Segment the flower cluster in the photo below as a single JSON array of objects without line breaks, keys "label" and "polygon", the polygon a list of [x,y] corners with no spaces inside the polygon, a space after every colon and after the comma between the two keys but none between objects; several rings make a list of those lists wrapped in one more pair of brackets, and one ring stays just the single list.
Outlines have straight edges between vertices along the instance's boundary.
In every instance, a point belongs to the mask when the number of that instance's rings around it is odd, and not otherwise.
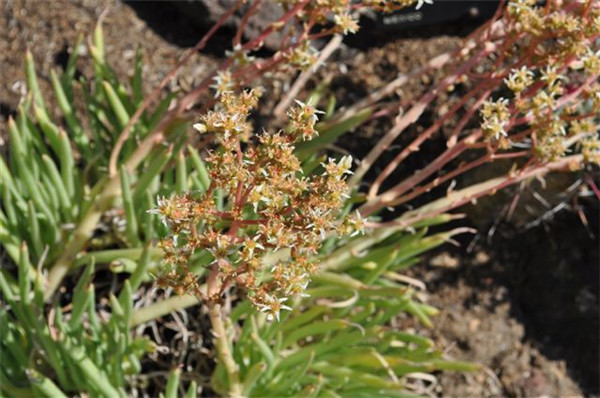
[{"label": "flower cluster", "polygon": [[506,85],[515,95],[519,95],[533,83],[534,79],[534,73],[525,66],[523,66],[519,69],[514,69],[509,76],[509,77],[504,80]]},{"label": "flower cluster", "polygon": [[297,46],[290,51],[283,54],[283,56],[286,60],[286,64],[300,70],[304,70],[308,69],[313,66],[316,62],[318,57],[318,50],[312,46],[312,45],[309,39],[304,40]]},{"label": "flower cluster", "polygon": [[229,91],[233,89],[235,85],[230,70],[224,71],[219,71],[213,79],[214,83],[211,87],[215,92],[215,97],[218,97],[222,93]]},{"label": "flower cluster", "polygon": [[482,126],[482,130],[485,136],[488,138],[500,139],[501,136],[507,136],[507,132],[505,130],[505,126],[509,123],[510,113],[508,107],[508,99],[500,98],[496,101],[488,101],[484,102],[481,113],[483,119]]},{"label": "flower cluster", "polygon": [[[277,317],[287,297],[304,291],[316,266],[313,260],[326,236],[332,233],[350,235],[362,230],[363,223],[360,216],[340,217],[340,210],[349,197],[345,179],[353,162],[348,155],[339,160],[329,159],[317,174],[304,175],[300,160],[293,154],[295,142],[314,138],[318,111],[309,104],[298,102],[297,106],[289,111],[290,126],[284,131],[254,135],[248,118],[252,109],[257,105],[259,94],[255,89],[238,94],[228,91],[222,92],[215,110],[203,115],[194,128],[204,134],[214,134],[218,147],[210,151],[207,157],[211,182],[206,192],[177,195],[167,199],[160,199],[155,213],[159,213],[171,232],[171,236],[161,242],[167,265],[160,279],[162,285],[171,286],[179,293],[193,293],[207,300],[219,300],[223,292],[234,284],[246,291],[254,305],[271,317]],[[213,259],[206,290],[189,270],[190,256],[201,251],[209,252]],[[278,260],[265,261],[266,255]]]},{"label": "flower cluster", "polygon": [[[600,117],[600,101],[594,99],[600,96],[598,81],[600,74],[600,53],[597,40],[600,34],[600,6],[594,2],[550,2],[544,7],[537,7],[534,0],[517,0],[508,5],[508,18],[504,20],[507,37],[514,39],[514,45],[503,50],[504,65],[520,65],[516,68],[499,69],[494,76],[504,76],[504,84],[513,93],[511,98],[485,102],[481,110],[483,135],[488,140],[503,143],[527,142],[531,145],[534,153],[542,161],[555,160],[578,147],[586,152],[586,160],[595,161],[599,157],[591,153],[596,146],[589,144],[598,140]],[[508,132],[515,127],[515,134]]]},{"label": "flower cluster", "polygon": [[[289,11],[296,7],[302,6],[295,14],[296,26],[304,26],[304,32],[293,36],[291,41],[296,43],[287,51],[282,51],[282,55],[286,60],[286,64],[302,70],[309,68],[314,64],[318,56],[318,51],[311,44],[311,36],[309,32],[317,26],[323,27],[314,36],[321,37],[336,33],[344,35],[356,33],[359,29],[359,18],[361,11],[369,9],[382,12],[392,12],[416,4],[417,9],[426,4],[432,4],[433,0],[364,0],[360,1],[350,0],[317,0],[313,1],[297,0],[278,0],[284,10]],[[284,30],[288,27],[284,24],[273,24],[272,28]]]}]

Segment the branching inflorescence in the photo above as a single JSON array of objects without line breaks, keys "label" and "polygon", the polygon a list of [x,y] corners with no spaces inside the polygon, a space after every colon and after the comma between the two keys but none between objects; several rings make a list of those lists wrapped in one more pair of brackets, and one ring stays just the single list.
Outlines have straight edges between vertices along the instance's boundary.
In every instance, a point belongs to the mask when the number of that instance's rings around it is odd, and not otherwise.
[{"label": "branching inflorescence", "polygon": [[[506,76],[503,81],[512,94],[510,100],[503,98],[484,102],[481,113],[483,119],[482,131],[486,139],[498,142],[501,148],[506,148],[525,139],[533,139],[534,155],[541,161],[552,161],[564,156],[575,142],[580,141],[587,161],[596,163],[600,161],[600,155],[586,150],[591,146],[597,146],[598,136],[597,118],[600,113],[600,87],[597,80],[600,75],[600,50],[597,43],[600,32],[600,10],[592,7],[592,1],[585,4],[570,4],[561,7],[551,1],[547,8],[535,7],[531,0],[509,3],[505,35],[510,38],[509,43],[519,39],[523,42],[506,50],[505,63],[516,66],[509,70],[499,71]],[[508,130],[526,126],[524,131],[509,136]]]},{"label": "branching inflorescence", "polygon": [[[295,142],[312,139],[317,133],[314,128],[318,111],[310,105],[299,102],[288,114],[290,121],[289,127],[284,131],[254,135],[247,116],[257,103],[259,95],[258,90],[249,90],[237,95],[230,91],[221,92],[216,110],[208,112],[194,127],[201,133],[213,133],[219,146],[207,156],[211,181],[208,191],[201,193],[191,193],[160,200],[157,210],[173,234],[161,242],[168,265],[159,280],[161,285],[173,287],[178,293],[192,293],[210,303],[218,301],[225,290],[233,284],[245,290],[253,304],[270,317],[278,317],[281,309],[287,308],[283,303],[291,296],[303,292],[316,268],[311,258],[316,254],[327,234],[350,235],[361,231],[362,221],[359,216],[339,218],[340,209],[349,197],[349,191],[344,178],[351,166],[351,158],[346,156],[337,161],[330,159],[323,166],[323,172],[315,175],[304,175],[300,162],[293,153]],[[214,259],[204,290],[195,276],[188,268],[189,257],[200,249],[210,252]],[[263,258],[267,252],[283,252],[265,273]]]},{"label": "branching inflorescence", "polygon": [[[598,79],[600,75],[600,3],[593,1],[578,2],[548,1],[545,6],[537,6],[533,0],[511,1],[489,22],[470,36],[463,47],[447,57],[438,57],[436,67],[450,66],[445,78],[415,101],[413,106],[397,119],[394,126],[367,156],[357,170],[352,182],[358,182],[404,130],[417,119],[441,92],[452,90],[455,84],[466,83],[466,93],[446,101],[446,111],[423,132],[401,150],[392,161],[386,164],[369,189],[369,200],[359,209],[365,217],[386,206],[398,206],[450,181],[474,168],[499,159],[513,159],[516,163],[510,174],[492,184],[467,187],[459,194],[451,195],[439,202],[440,206],[428,207],[426,212],[406,215],[407,223],[452,209],[509,185],[550,170],[579,169],[586,163],[599,163],[600,87]],[[417,153],[424,142],[444,130],[446,121],[458,121],[446,134],[448,148],[429,164],[383,192],[379,192],[383,184],[411,154]],[[453,161],[467,155],[470,160],[457,166]],[[477,122],[477,128],[469,128],[473,120]]]}]

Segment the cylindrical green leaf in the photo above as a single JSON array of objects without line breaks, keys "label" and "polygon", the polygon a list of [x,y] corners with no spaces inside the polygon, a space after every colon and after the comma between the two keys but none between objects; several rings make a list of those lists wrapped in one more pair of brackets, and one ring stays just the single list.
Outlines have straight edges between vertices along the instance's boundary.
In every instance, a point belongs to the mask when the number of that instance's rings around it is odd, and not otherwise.
[{"label": "cylindrical green leaf", "polygon": [[293,371],[293,377],[284,378],[280,381],[278,381],[275,385],[271,385],[269,389],[271,391],[274,393],[280,392],[283,394],[287,394],[293,388],[295,384],[300,382],[304,377],[308,371],[312,367],[314,360],[314,351],[312,351],[310,356],[302,368],[298,371]]},{"label": "cylindrical green leaf", "polygon": [[18,276],[19,284],[19,293],[21,302],[24,309],[30,310],[32,309],[28,306],[29,300],[29,294],[31,290],[31,286],[29,278],[29,274],[31,269],[28,247],[26,242],[23,242],[21,246],[20,253],[18,268],[19,278]]},{"label": "cylindrical green leaf", "polygon": [[56,189],[49,176],[45,173],[41,175],[41,179],[42,185],[40,186],[40,190],[43,191],[48,198],[49,199],[48,204],[52,211],[55,216],[60,208],[59,198],[57,193]]},{"label": "cylindrical green leaf", "polygon": [[210,177],[207,169],[205,164],[202,160],[198,152],[192,147],[188,146],[188,150],[191,156],[192,163],[193,163],[199,179],[202,184],[203,188],[203,192],[209,189],[210,183]]},{"label": "cylindrical green leaf", "polygon": [[127,357],[127,361],[128,359],[129,366],[126,370],[126,374],[130,374],[135,375],[141,373],[142,369],[142,366],[140,361],[136,356],[132,354],[128,354]]},{"label": "cylindrical green leaf", "polygon": [[58,155],[61,163],[61,174],[64,185],[69,196],[73,198],[75,189],[74,182],[76,172],[73,155],[70,143],[68,138],[64,131],[59,131],[58,137],[59,151]]},{"label": "cylindrical green leaf", "polygon": [[167,94],[165,98],[161,101],[155,109],[154,112],[150,118],[147,126],[150,131],[154,129],[163,118],[169,107],[174,98],[177,96],[177,92],[173,92],[168,94]]},{"label": "cylindrical green leaf", "polygon": [[89,321],[91,326],[90,328],[92,335],[98,335],[100,332],[101,325],[96,313],[95,304],[96,306],[95,299],[95,294],[94,285],[93,283],[89,285],[90,296],[90,300],[87,311]]},{"label": "cylindrical green leaf", "polygon": [[358,290],[363,289],[366,287],[361,281],[357,280],[346,274],[343,274],[331,272],[321,272],[313,277],[313,282],[329,286],[337,286],[344,287],[349,289]]},{"label": "cylindrical green leaf", "polygon": [[26,346],[21,339],[20,333],[16,330],[14,321],[9,316],[5,310],[0,310],[0,331],[1,343],[0,347],[9,351],[16,362],[14,365],[23,368],[28,365],[29,361],[26,351]]},{"label": "cylindrical green leaf", "polygon": [[34,206],[31,200],[28,203],[28,208],[29,230],[31,239],[33,246],[34,252],[37,257],[41,256],[43,249],[43,244],[41,239],[39,221],[36,214]]},{"label": "cylindrical green leaf", "polygon": [[194,381],[192,381],[189,386],[187,391],[186,394],[185,398],[197,398],[197,383]]},{"label": "cylindrical green leaf", "polygon": [[129,280],[126,280],[123,289],[120,294],[119,302],[123,310],[123,329],[124,333],[128,333],[133,307],[133,296],[132,287]]},{"label": "cylindrical green leaf", "polygon": [[138,181],[135,186],[134,193],[134,197],[136,201],[144,197],[146,191],[152,183],[155,177],[157,177],[168,162],[172,154],[171,149],[165,150],[163,149],[151,159],[150,163],[143,173],[142,176]]},{"label": "cylindrical green leaf", "polygon": [[25,157],[27,156],[21,134],[13,118],[9,117],[8,123],[8,127],[10,139],[11,151],[12,156],[18,156]]},{"label": "cylindrical green leaf", "polygon": [[132,274],[129,280],[131,287],[134,291],[138,289],[142,281],[148,270],[150,263],[151,244],[149,243],[145,245],[145,246],[136,268]]},{"label": "cylindrical green leaf", "polygon": [[104,65],[104,57],[105,51],[103,30],[101,20],[96,25],[94,30],[93,37],[93,46],[98,56],[98,60]]},{"label": "cylindrical green leaf", "polygon": [[336,336],[336,338],[331,340],[322,342],[305,347],[286,357],[279,362],[277,369],[288,369],[305,362],[313,355],[317,358],[325,353],[334,352],[342,347],[349,347],[353,345],[364,338],[363,334],[360,332],[351,332],[340,336]]},{"label": "cylindrical green leaf", "polygon": [[124,310],[119,302],[119,301],[112,293],[109,295],[109,299],[113,316],[116,316],[122,319],[123,319],[125,314]]},{"label": "cylindrical green leaf", "polygon": [[480,364],[468,362],[456,361],[452,361],[440,359],[436,359],[431,362],[435,368],[441,370],[449,371],[468,372],[472,372],[479,371],[483,368]]},{"label": "cylindrical green leaf", "polygon": [[35,204],[38,209],[42,212],[48,221],[52,225],[56,225],[55,214],[51,211],[40,190],[37,182],[23,163],[24,163],[22,159],[18,159],[17,162],[20,168],[20,172],[23,178],[24,185],[29,193],[29,196]]},{"label": "cylindrical green leaf", "polygon": [[178,388],[181,371],[178,367],[170,372],[168,377],[167,382],[165,393],[165,398],[177,398],[177,394]]},{"label": "cylindrical green leaf", "polygon": [[143,100],[144,96],[142,85],[143,81],[143,56],[142,51],[139,45],[136,50],[135,63],[134,74],[131,82],[132,90],[132,98],[135,103],[136,107],[140,105]]},{"label": "cylindrical green leaf", "polygon": [[70,220],[73,214],[72,204],[71,200],[57,168],[54,162],[50,157],[46,155],[42,155],[42,161],[45,167],[45,169],[55,189],[60,205],[60,207],[67,219]]},{"label": "cylindrical green leaf", "polygon": [[398,255],[398,250],[391,249],[387,255],[382,258],[378,259],[378,261],[375,268],[370,271],[363,279],[364,283],[369,284],[373,284],[386,270],[392,263]]},{"label": "cylindrical green leaf", "polygon": [[320,305],[315,305],[300,314],[289,319],[285,323],[281,323],[279,329],[284,332],[296,329],[301,326],[309,322],[318,317],[324,313],[327,312],[328,308],[324,306]]},{"label": "cylindrical green leaf", "polygon": [[120,398],[121,396],[117,388],[111,384],[106,374],[97,367],[94,363],[85,353],[83,349],[72,342],[68,337],[63,343],[65,347],[65,351],[81,371],[86,377],[88,382],[104,396],[108,398]]},{"label": "cylindrical green leaf", "polygon": [[7,304],[13,309],[18,320],[28,326],[33,326],[29,324],[29,320],[18,304],[17,298],[15,295],[15,289],[11,286],[10,275],[4,270],[0,269],[0,291],[3,295],[3,297]]},{"label": "cylindrical green leaf", "polygon": [[6,212],[7,224],[7,228],[9,225],[15,229],[18,225],[17,213],[14,206],[11,194],[9,189],[7,185],[2,185],[1,193],[2,197],[3,205]]},{"label": "cylindrical green leaf", "polygon": [[35,392],[37,392],[36,396],[51,398],[68,398],[62,391],[52,380],[38,372],[34,369],[28,369],[28,373],[29,379]]},{"label": "cylindrical green leaf", "polygon": [[71,312],[71,317],[69,323],[70,328],[74,329],[78,328],[81,323],[83,313],[87,310],[91,300],[93,287],[90,285],[86,287],[82,287],[74,296],[73,302],[73,306]]},{"label": "cylindrical green leaf", "polygon": [[113,88],[109,82],[105,81],[103,84],[103,88],[106,95],[111,108],[116,116],[120,128],[123,129],[127,124],[130,118],[130,117],[125,107],[114,88]]},{"label": "cylindrical green leaf", "polygon": [[70,385],[66,371],[64,359],[60,354],[62,346],[57,344],[51,337],[47,324],[36,322],[34,328],[36,332],[39,343],[42,349],[47,362],[48,362],[54,371],[60,384],[66,388]]},{"label": "cylindrical green leaf", "polygon": [[34,147],[41,154],[49,154],[49,149],[46,143],[44,142],[42,134],[29,115],[29,110],[31,106],[30,102],[26,100],[18,106],[17,123],[19,130],[23,132],[23,135],[27,137],[27,148],[29,146],[30,154],[34,154]]},{"label": "cylindrical green leaf", "polygon": [[167,228],[162,222],[159,222],[159,217],[155,214],[149,211],[155,207],[154,199],[150,192],[146,192],[146,193],[142,201],[142,205],[140,210],[143,212],[141,217],[143,226],[142,227],[143,233],[144,235],[143,240],[146,242],[150,242],[159,237],[155,230],[157,225]]},{"label": "cylindrical green leaf", "polygon": [[181,193],[188,191],[187,180],[187,169],[186,160],[184,154],[180,151],[177,159],[176,174],[176,192]]},{"label": "cylindrical green leaf", "polygon": [[82,128],[73,111],[73,109],[62,86],[60,80],[53,69],[51,72],[51,78],[54,91],[57,101],[69,128],[70,128],[73,134],[73,138],[75,143],[81,151],[89,157],[90,153],[89,140]]},{"label": "cylindrical green leaf", "polygon": [[31,52],[27,49],[26,55],[25,70],[26,74],[27,86],[30,91],[33,92],[34,99],[37,105],[41,107],[45,107],[42,95],[40,90],[36,73],[34,61]]},{"label": "cylindrical green leaf", "polygon": [[131,245],[136,246],[139,242],[139,237],[137,217],[136,217],[132,195],[130,188],[130,182],[129,175],[124,167],[120,167],[120,173],[121,187],[123,204],[126,218],[126,235],[128,240]]},{"label": "cylindrical green leaf", "polygon": [[305,326],[292,331],[286,335],[283,341],[283,347],[285,348],[295,344],[299,340],[306,337],[329,333],[338,330],[342,330],[349,327],[349,322],[339,319],[333,319],[331,320],[313,322]]},{"label": "cylindrical green leaf", "polygon": [[359,126],[371,117],[373,109],[371,108],[366,108],[349,117],[340,121],[335,122],[335,124],[327,122],[317,124],[316,128],[319,132],[319,136],[312,140],[303,142],[296,145],[295,154],[301,161],[311,154],[317,152],[326,146],[334,142],[337,138]]},{"label": "cylindrical green leaf", "polygon": [[62,84],[64,88],[65,93],[69,101],[73,101],[73,83],[75,80],[75,75],[77,68],[77,61],[79,57],[80,49],[83,42],[83,36],[79,35],[75,44],[72,48],[73,50],[69,57],[64,73],[61,78]]},{"label": "cylindrical green leaf", "polygon": [[57,126],[52,123],[45,109],[34,103],[34,111],[35,117],[42,131],[50,143],[53,150],[56,154],[60,154],[60,150],[58,140],[59,130]]},{"label": "cylindrical green leaf", "polygon": [[415,316],[416,316],[423,325],[429,328],[430,328],[434,327],[430,319],[427,315],[421,308],[419,304],[413,301],[411,301],[407,304],[406,309],[406,311]]},{"label": "cylindrical green leaf", "polygon": [[271,349],[267,343],[263,340],[262,340],[260,336],[258,327],[255,316],[251,316],[250,320],[252,328],[251,339],[254,343],[264,358],[267,362],[269,368],[271,368],[275,362],[275,357]]},{"label": "cylindrical green leaf", "polygon": [[249,396],[256,383],[261,376],[267,368],[267,365],[263,362],[258,362],[253,365],[248,371],[244,379],[243,384],[243,393],[247,396]]},{"label": "cylindrical green leaf", "polygon": [[110,271],[116,273],[126,273],[130,274],[134,272],[138,265],[137,261],[132,260],[128,258],[120,258],[110,262],[109,267]]},{"label": "cylindrical green leaf", "polygon": [[87,264],[74,289],[74,294],[76,295],[83,292],[85,286],[90,282],[91,278],[95,271],[95,259],[91,257],[91,261]]}]

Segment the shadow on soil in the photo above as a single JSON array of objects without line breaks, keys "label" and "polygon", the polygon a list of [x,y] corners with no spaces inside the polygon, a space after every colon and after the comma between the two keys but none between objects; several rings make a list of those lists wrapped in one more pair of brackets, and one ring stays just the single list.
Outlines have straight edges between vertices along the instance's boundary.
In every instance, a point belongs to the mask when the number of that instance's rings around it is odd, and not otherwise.
[{"label": "shadow on soil", "polygon": [[[209,13],[199,1],[194,7],[194,14],[199,16],[195,19],[185,15],[185,9],[181,6],[186,6],[188,2],[172,2],[177,4],[161,1],[147,1],[123,0],[124,4],[132,8],[139,18],[147,23],[149,28],[169,42],[180,47],[186,48],[193,47],[211,27],[212,23],[208,18]],[[217,56],[224,56],[224,51],[231,47],[231,41],[235,34],[233,27],[225,26],[219,30],[201,52]]]},{"label": "shadow on soil", "polygon": [[[559,212],[548,224],[542,224],[527,230],[518,231],[507,225],[500,226],[491,241],[483,245],[496,265],[472,266],[444,270],[428,283],[428,288],[433,294],[444,286],[458,286],[461,280],[475,291],[463,304],[464,309],[479,305],[477,291],[488,291],[501,286],[511,293],[489,304],[493,307],[505,302],[510,302],[510,315],[525,327],[524,340],[529,340],[548,360],[565,360],[568,374],[579,386],[584,396],[597,396],[600,392],[599,384],[600,366],[600,309],[599,298],[600,294],[599,215],[598,201],[593,197],[584,204],[585,215],[590,224],[586,229],[577,213],[568,211]],[[463,256],[468,240],[457,249],[456,255]]]}]

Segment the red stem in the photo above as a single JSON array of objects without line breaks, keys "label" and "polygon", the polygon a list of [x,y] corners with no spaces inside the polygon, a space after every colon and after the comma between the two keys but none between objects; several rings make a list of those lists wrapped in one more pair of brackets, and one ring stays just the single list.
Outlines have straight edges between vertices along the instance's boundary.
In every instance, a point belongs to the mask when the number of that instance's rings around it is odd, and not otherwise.
[{"label": "red stem", "polygon": [[241,45],[242,36],[247,24],[249,19],[256,11],[262,0],[254,0],[248,11],[245,13],[237,29],[235,37],[233,42],[234,48],[239,45]]},{"label": "red stem", "polygon": [[403,220],[392,221],[388,222],[378,223],[375,227],[380,227],[409,226],[419,221],[430,218],[454,209],[479,198],[486,196],[506,187],[519,182],[527,178],[543,175],[550,171],[557,171],[579,165],[583,159],[582,155],[575,155],[566,157],[554,162],[542,165],[535,165],[524,170],[520,173],[508,177],[498,184],[486,189],[472,195],[468,195],[448,205],[435,210],[414,215]]}]

